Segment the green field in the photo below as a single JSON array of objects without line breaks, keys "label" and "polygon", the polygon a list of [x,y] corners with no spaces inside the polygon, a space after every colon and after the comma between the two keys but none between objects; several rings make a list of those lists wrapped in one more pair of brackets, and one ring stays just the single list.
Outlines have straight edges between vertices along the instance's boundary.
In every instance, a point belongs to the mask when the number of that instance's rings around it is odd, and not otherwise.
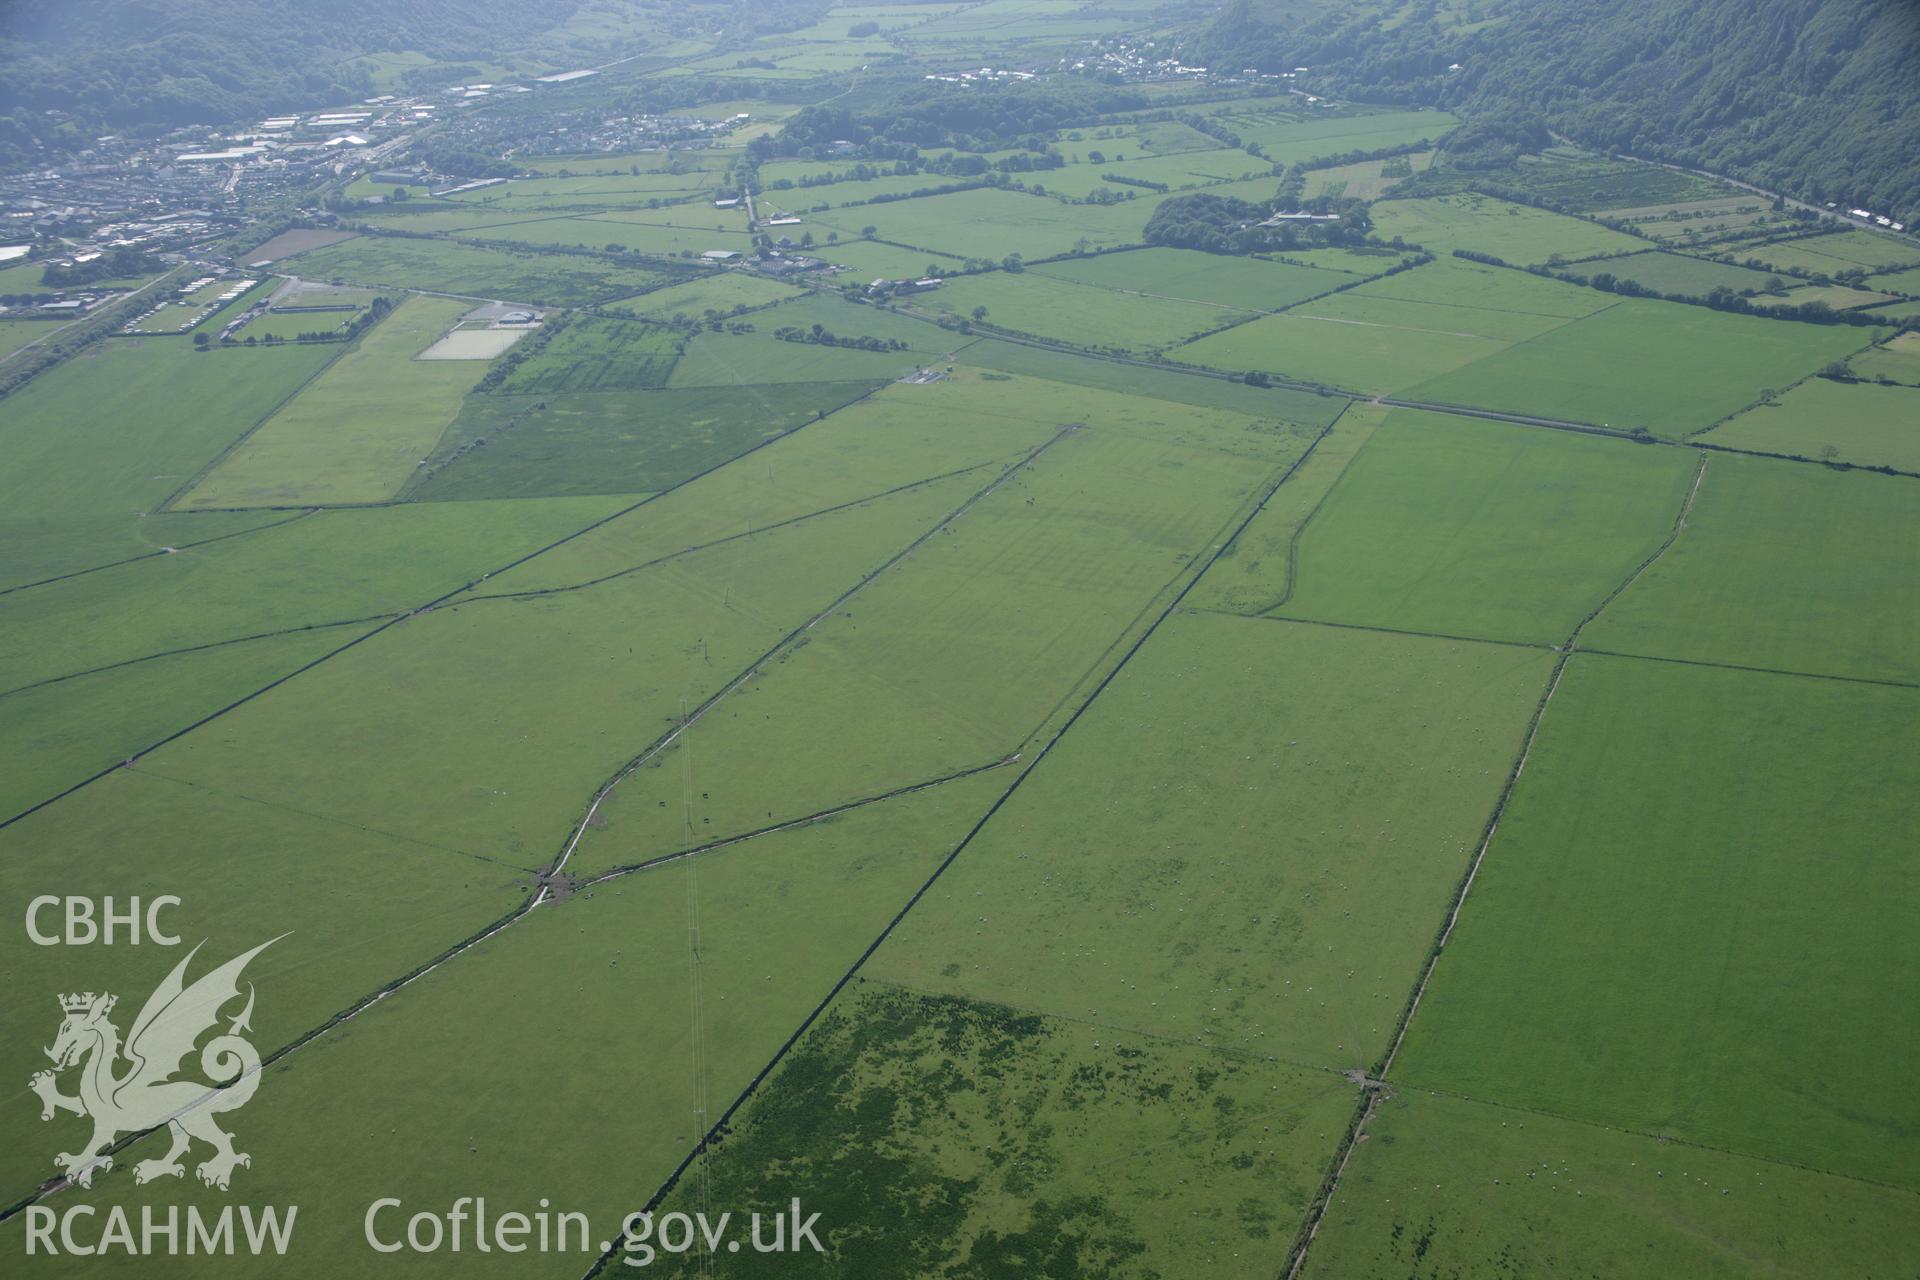
[{"label": "green field", "polygon": [[1905,238],[1851,230],[1798,238],[1741,252],[1743,257],[1756,257],[1772,266],[1790,268],[1820,275],[1831,275],[1850,270],[1887,271],[1920,266],[1920,249]]},{"label": "green field", "polygon": [[741,272],[727,272],[664,288],[611,304],[612,309],[644,318],[667,320],[705,318],[712,312],[729,314],[741,308],[755,309],[792,297],[793,288],[765,278]]},{"label": "green field", "polygon": [[492,299],[564,306],[610,301],[667,283],[669,278],[658,272],[589,257],[515,252],[446,241],[367,236],[309,252],[300,258],[301,273],[308,278],[468,295],[480,300]]},{"label": "green field", "polygon": [[1770,278],[1767,273],[1674,253],[1654,251],[1592,261],[1571,270],[1590,277],[1606,273],[1620,280],[1628,280],[1659,293],[1703,298],[1716,288],[1727,288],[1739,292],[1765,289]]},{"label": "green field", "polygon": [[1711,458],[1685,530],[1667,555],[1603,614],[1583,637],[1593,647],[1644,655],[1881,680],[1920,681],[1920,637],[1907,624],[1916,602],[1915,559],[1920,547],[1912,536],[1920,505],[1905,479],[1831,471],[1789,463],[1716,455]]},{"label": "green field", "polygon": [[417,296],[398,308],[243,441],[181,500],[186,509],[380,502],[392,496],[441,437],[485,365],[464,361],[420,361],[414,358],[452,327],[470,307],[465,301]]},{"label": "green field", "polygon": [[662,326],[587,316],[573,321],[517,362],[497,388],[501,393],[533,395],[574,392],[629,391],[664,386],[685,342],[683,334]]},{"label": "green field", "polygon": [[1503,269],[1452,259],[1442,259],[1323,297],[1179,348],[1174,357],[1223,369],[1250,369],[1373,395],[1402,392],[1440,374],[1479,362],[1609,306],[1608,295]]},{"label": "green field", "polygon": [[1459,122],[1448,113],[1431,111],[1372,111],[1340,114],[1330,118],[1314,118],[1310,115],[1271,110],[1256,114],[1226,114],[1219,120],[1246,143],[1260,145],[1271,160],[1284,164],[1304,163],[1352,152],[1362,153],[1424,141],[1437,141],[1454,129]]},{"label": "green field", "polygon": [[1506,345],[1505,341],[1455,329],[1432,329],[1400,322],[1393,307],[1362,307],[1366,318],[1353,315],[1353,303],[1341,304],[1339,294],[1323,307],[1266,316],[1176,349],[1175,358],[1225,371],[1253,370],[1366,395],[1390,394],[1429,377],[1492,356]]},{"label": "green field", "polygon": [[1296,557],[1299,532],[1313,518],[1339,479],[1389,412],[1403,413],[1364,403],[1350,403],[1313,446],[1297,471],[1268,500],[1204,576],[1184,603],[1190,608],[1255,616],[1288,596],[1296,576]]},{"label": "green field", "polygon": [[1284,593],[1254,610],[1326,622],[1539,644],[1559,643],[1667,537],[1693,479],[1692,459],[1678,451],[1641,449],[1628,444],[1398,409],[1389,414],[1288,549],[1291,578]]},{"label": "green field", "polygon": [[1312,426],[1323,426],[1333,421],[1349,402],[1344,398],[1276,387],[1258,388],[1216,377],[1151,368],[1145,365],[1088,359],[1072,353],[988,338],[966,344],[957,357],[962,364],[1003,373],[1030,375],[1048,380],[1209,408],[1220,408]]},{"label": "green field", "polygon": [[1572,1257],[1591,1275],[1643,1274],[1653,1257],[1663,1275],[1746,1276],[1761,1264],[1769,1275],[1815,1279],[1840,1274],[1895,1274],[1915,1245],[1911,1192],[1708,1148],[1422,1090],[1400,1088],[1382,1103],[1328,1210],[1303,1275],[1311,1280],[1368,1280],[1389,1274],[1554,1274]]},{"label": "green field", "polygon": [[1558,259],[1573,260],[1616,252],[1631,252],[1643,243],[1631,237],[1584,220],[1471,193],[1418,200],[1385,200],[1372,207],[1375,232],[1386,238],[1399,237],[1440,255],[1459,248],[1492,255],[1517,265],[1542,265]]},{"label": "green field", "polygon": [[1920,334],[1903,332],[1888,340],[1884,345],[1867,350],[1853,357],[1849,363],[1856,376],[1891,382],[1906,386],[1920,386]]},{"label": "green field", "polygon": [[1131,351],[1156,350],[1183,342],[1198,334],[1251,318],[1247,313],[1210,304],[1131,291],[1092,287],[1030,272],[998,272],[950,280],[931,292],[910,297],[913,309],[975,319],[995,328],[1053,339],[1080,346]]},{"label": "green field", "polygon": [[[617,789],[601,811],[607,827],[582,842],[579,866],[617,866],[673,850],[693,836],[711,840],[1004,759],[1038,741],[1074,694],[1098,679],[1150,609],[1167,604],[1210,538],[1215,538],[1259,483],[1304,448],[1303,431],[1238,415],[1017,380],[1003,384],[952,380],[915,390],[946,413],[997,413],[1029,422],[1044,451],[988,465],[965,483],[978,497],[947,527],[836,617],[810,631],[805,647],[765,670]],[[681,801],[682,771],[692,767],[714,780],[691,806]],[[1136,529],[1123,537],[1116,526],[1118,511],[1132,512]],[[832,754],[807,750],[818,736],[837,743]],[[953,659],[961,635],[971,636],[962,662]]]},{"label": "green field", "polygon": [[1083,241],[1092,248],[1141,243],[1141,231],[1156,202],[1144,194],[1139,199],[1105,207],[1072,205],[1033,195],[990,189],[980,189],[877,206],[835,210],[813,216],[810,223],[836,231],[845,239],[860,233],[863,226],[876,226],[878,238],[903,244],[924,252],[998,260],[1013,252],[1033,260],[1069,252]]},{"label": "green field", "polygon": [[702,387],[650,391],[480,395],[469,396],[407,496],[438,501],[573,494],[653,492],[674,485],[854,400],[873,389],[874,383],[856,381]]},{"label": "green field", "polygon": [[1723,313],[1701,307],[1642,300],[1628,300],[1452,372],[1405,388],[1407,398],[1627,428],[1644,426],[1657,435],[1675,436],[1701,430],[1760,399],[1763,390],[1783,388],[1863,346],[1876,332],[1843,326],[1817,326]]},{"label": "green field", "polygon": [[1565,676],[1459,925],[1441,958],[1393,1074],[1411,1084],[1907,1188],[1920,1186],[1920,1164],[1905,1136],[1917,1119],[1897,1066],[1917,1050],[1915,1029],[1884,1012],[1918,996],[1913,940],[1898,903],[1907,872],[1899,850],[1920,756],[1915,690],[1608,657],[1577,657]]},{"label": "green field", "polygon": [[[1352,1106],[1353,1085],[1337,1076],[964,998],[862,980],[837,1001],[716,1148],[699,1180],[684,1182],[667,1210],[689,1211],[712,1198],[770,1215],[803,1183],[812,1190],[808,1208],[856,1225],[837,1234],[833,1266],[854,1274],[1025,1273],[1037,1261],[1056,1274],[1213,1274],[1278,1266],[1319,1174],[1316,1153],[1338,1132]],[[775,1275],[792,1271],[792,1259],[769,1255],[729,1266],[729,1275]],[[1043,1125],[1007,1126],[1017,1116],[1049,1116]]]},{"label": "green field", "polygon": [[1787,392],[1777,403],[1758,405],[1698,438],[1703,442],[1756,451],[1873,466],[1886,466],[1920,474],[1920,388],[1834,381],[1814,377]]},{"label": "green field", "polygon": [[872,961],[872,977],[1090,1022],[1089,1035],[1119,1029],[1339,1071],[1367,1065],[1384,1052],[1403,1004],[1551,672],[1554,656],[1541,650],[1192,613],[1170,621],[1006,805]]},{"label": "green field", "polygon": [[1284,261],[1243,260],[1178,249],[1154,248],[1049,264],[1035,269],[1034,274],[1122,293],[1181,299],[1248,311],[1277,311],[1352,283],[1352,277],[1339,271],[1292,265]]},{"label": "green field", "polygon": [[272,350],[195,352],[188,344],[152,339],[99,345],[36,380],[6,400],[4,434],[13,461],[0,478],[0,523],[6,530],[5,582],[16,585],[265,523],[265,517],[192,517],[153,514],[172,493],[321,369],[338,348],[288,347]]}]

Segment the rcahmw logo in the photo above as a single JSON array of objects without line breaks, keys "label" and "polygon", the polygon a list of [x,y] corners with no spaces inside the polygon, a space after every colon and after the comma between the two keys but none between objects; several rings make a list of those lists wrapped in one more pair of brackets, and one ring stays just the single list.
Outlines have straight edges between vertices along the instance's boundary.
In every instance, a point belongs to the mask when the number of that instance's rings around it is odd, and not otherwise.
[{"label": "rcahmw logo", "polygon": [[[258,1088],[262,1059],[246,1036],[256,1000],[251,982],[246,985],[244,1006],[223,1020],[223,1010],[242,997],[240,976],[248,963],[276,940],[272,938],[187,984],[186,974],[199,946],[181,960],[142,1006],[123,1038],[112,1016],[118,1000],[114,994],[87,992],[59,996],[63,1018],[53,1045],[44,1051],[54,1065],[29,1080],[46,1121],[65,1111],[92,1121],[92,1134],[77,1150],[54,1157],[66,1183],[90,1188],[94,1175],[114,1167],[110,1150],[121,1136],[165,1128],[171,1143],[166,1153],[135,1163],[134,1183],[185,1175],[184,1160],[198,1143],[212,1150],[194,1169],[200,1184],[226,1191],[237,1169],[252,1162],[216,1119],[243,1108]],[[27,1251],[87,1255],[106,1252],[233,1253],[236,1242],[250,1252],[285,1252],[298,1209],[239,1207],[240,1232],[236,1236],[234,1205],[209,1215],[197,1207],[141,1208],[138,1226],[122,1206],[73,1205],[58,1214],[47,1204],[34,1204],[27,1209]],[[77,1070],[76,1092],[62,1093],[59,1075]],[[197,1049],[199,1078],[186,1068]]]}]

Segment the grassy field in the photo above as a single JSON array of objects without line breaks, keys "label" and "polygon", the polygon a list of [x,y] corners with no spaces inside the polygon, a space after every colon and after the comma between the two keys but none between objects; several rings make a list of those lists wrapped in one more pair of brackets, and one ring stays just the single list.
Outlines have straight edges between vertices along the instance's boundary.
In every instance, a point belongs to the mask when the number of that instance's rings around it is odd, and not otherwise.
[{"label": "grassy field", "polygon": [[[285,516],[251,532],[0,596],[0,692],[163,654],[359,620],[379,621],[457,588],[509,556],[537,548],[617,507],[609,500],[573,500],[538,503],[472,503],[459,506],[359,508]],[[130,610],[141,619],[138,628],[118,624]]]},{"label": "grassy field", "polygon": [[498,575],[486,585],[489,592],[538,591],[567,586],[627,571],[665,555],[867,499],[941,477],[993,465],[1004,467],[1051,437],[1057,424],[996,412],[954,412],[955,397],[927,394],[946,384],[886,386],[865,400],[824,417],[693,484],[666,494],[546,555]]},{"label": "grassy field", "polygon": [[[953,334],[929,324],[920,324],[901,342],[913,342],[905,351],[879,351],[776,339],[773,331],[787,324],[813,324],[803,313],[786,313],[781,306],[753,316],[754,334],[696,334],[665,384],[671,388],[702,388],[790,382],[884,382],[945,360],[946,355],[973,341],[964,334]],[[852,330],[832,330],[844,338],[879,335]],[[892,328],[891,317],[869,324],[865,328]]]},{"label": "grassy field", "polygon": [[997,260],[1013,252],[1032,259],[1067,253],[1083,240],[1091,247],[1141,243],[1141,230],[1153,210],[1155,200],[1145,197],[1110,206],[1070,205],[1033,195],[992,189],[981,189],[878,206],[836,210],[813,216],[814,223],[839,232],[843,239],[859,233],[864,226],[876,226],[878,237],[924,251]]},{"label": "grassy field", "polygon": [[[1001,474],[1006,480],[837,615],[810,632],[803,647],[761,672],[674,745],[621,785],[602,811],[607,827],[581,844],[582,867],[619,865],[672,850],[689,838],[714,839],[992,762],[1029,747],[1104,672],[1153,606],[1166,604],[1196,558],[1258,485],[1305,446],[1298,433],[1233,414],[1128,399],[1022,380],[1010,384],[942,383],[929,388],[957,410],[1014,413],[1049,431],[1079,423],[1015,473],[991,466],[966,483],[979,492]],[[683,772],[702,778],[697,802],[681,803]],[[836,744],[830,753],[810,749],[821,740]],[[1123,532],[1119,512],[1131,512],[1132,527]]]},{"label": "grassy field", "polygon": [[1349,274],[1277,261],[1251,260],[1169,248],[1152,248],[1043,265],[1030,273],[1123,293],[1173,298],[1250,311],[1277,311],[1354,282]]},{"label": "grassy field", "polygon": [[1907,872],[1900,851],[1920,757],[1920,693],[1904,689],[1618,658],[1577,656],[1552,703],[1523,777],[1394,1068],[1395,1080],[1913,1189],[1920,1184],[1920,1163],[1905,1136],[1920,1117],[1898,1067],[1920,1049],[1920,1032],[1884,1011],[1920,996],[1914,943],[1899,904]]},{"label": "grassy field", "polygon": [[1643,655],[1882,680],[1920,681],[1920,635],[1908,624],[1916,605],[1915,530],[1920,503],[1904,479],[1831,471],[1769,460],[1714,456],[1702,484],[1685,532],[1655,567],[1601,614],[1582,640],[1593,647]]},{"label": "grassy field", "polygon": [[1653,1257],[1664,1275],[1743,1277],[1762,1264],[1769,1275],[1814,1280],[1838,1274],[1895,1274],[1916,1244],[1911,1192],[1545,1114],[1412,1089],[1400,1089],[1381,1107],[1345,1173],[1302,1274],[1310,1280],[1368,1280],[1387,1275],[1553,1274],[1575,1257],[1581,1270],[1594,1275],[1642,1275]]},{"label": "grassy field", "polygon": [[1888,340],[1885,344],[1856,355],[1849,363],[1856,376],[1888,381],[1906,386],[1920,386],[1920,333],[1903,332]]},{"label": "grassy field", "polygon": [[1342,303],[1343,294],[1297,311],[1267,316],[1182,346],[1173,353],[1176,359],[1229,371],[1253,370],[1366,395],[1390,394],[1444,372],[1477,362],[1504,349],[1507,341],[1453,329],[1433,329],[1402,322],[1391,304]]},{"label": "grassy field", "polygon": [[[541,249],[575,249],[597,254],[627,252],[665,257],[691,256],[718,248],[743,253],[751,250],[751,241],[744,229],[722,230],[665,225],[652,221],[625,220],[618,211],[595,217],[547,218],[471,229],[459,233],[463,245],[496,242],[511,247],[513,252],[538,254]],[[625,294],[647,287],[648,279],[639,268],[612,266],[611,259],[566,255],[587,263],[600,262],[613,268],[601,278],[613,290],[625,283]],[[610,300],[621,295],[610,292],[560,300],[564,303]],[[550,298],[537,298],[533,301],[554,301]]]},{"label": "grassy field", "polygon": [[1894,301],[1894,295],[1846,286],[1813,284],[1790,289],[1776,299],[1766,296],[1759,297],[1756,305],[1778,305],[1795,306],[1817,303],[1839,311],[1870,307]]},{"label": "grassy field", "polygon": [[757,308],[788,299],[795,293],[792,287],[755,275],[735,271],[700,278],[609,304],[614,310],[644,318],[671,320],[682,318],[695,321],[713,313],[729,314],[741,308]]},{"label": "grassy field", "polygon": [[1775,267],[1787,267],[1819,274],[1830,275],[1858,268],[1874,271],[1896,270],[1920,265],[1920,250],[1905,238],[1854,230],[1848,230],[1798,238],[1741,252],[1741,256],[1758,258]]},{"label": "grassy field", "polygon": [[1657,435],[1676,436],[1703,429],[1758,400],[1764,390],[1783,388],[1865,345],[1876,331],[1840,326],[1818,326],[1723,313],[1697,306],[1627,299],[1593,315],[1446,374],[1406,387],[1408,398],[1629,428],[1643,425]]},{"label": "grassy field", "polygon": [[1680,452],[1398,409],[1387,416],[1288,550],[1293,573],[1285,595],[1264,605],[1268,611],[1311,620],[1539,644],[1558,644],[1667,537],[1693,479],[1692,458]]},{"label": "grassy field", "polygon": [[1295,575],[1294,557],[1299,530],[1314,516],[1338,480],[1390,411],[1366,403],[1351,403],[1315,444],[1298,469],[1273,495],[1209,569],[1183,603],[1186,607],[1255,616],[1289,595]]},{"label": "grassy field", "polygon": [[269,418],[181,500],[186,509],[380,502],[393,496],[432,449],[460,409],[462,398],[484,371],[484,364],[464,361],[428,362],[414,359],[471,308],[465,301],[415,296],[374,327],[324,373]]},{"label": "grassy field", "polygon": [[1146,352],[1175,345],[1196,335],[1248,318],[1247,314],[1206,303],[1080,284],[1031,272],[997,272],[951,280],[930,293],[912,296],[909,304],[916,309],[981,320],[992,326],[1087,347]]},{"label": "grassy field", "polygon": [[1287,111],[1268,111],[1257,114],[1230,114],[1220,120],[1245,143],[1259,145],[1273,163],[1302,164],[1347,153],[1366,152],[1423,141],[1437,141],[1456,127],[1459,121],[1444,111],[1372,111],[1319,118]]},{"label": "grassy field", "polygon": [[955,271],[963,265],[961,259],[947,255],[875,241],[855,239],[843,236],[838,244],[818,243],[812,253],[827,261],[844,265],[852,272],[851,276],[835,278],[863,284],[877,278],[901,279],[928,276],[938,277]]},{"label": "grassy field", "polygon": [[425,501],[469,501],[476,498],[603,493],[647,493],[676,484],[852,401],[874,389],[871,382],[814,382],[646,391],[511,395],[502,393],[469,397],[407,495]]},{"label": "grassy field", "polygon": [[[820,826],[767,836],[694,863],[665,867],[545,906],[432,978],[393,996],[267,1075],[244,1128],[255,1160],[248,1194],[301,1204],[299,1245],[279,1265],[284,1275],[335,1275],[339,1256],[367,1251],[361,1231],[367,1206],[379,1196],[448,1204],[469,1183],[534,1209],[540,1197],[591,1215],[590,1251],[546,1260],[584,1271],[601,1241],[660,1183],[704,1126],[702,1117],[740,1089],[988,802],[983,786],[964,782],[858,811]],[[527,1259],[469,1249],[459,1256],[400,1257],[403,1274],[441,1274],[450,1261],[464,1274],[524,1274]],[[160,1205],[192,1198],[199,1185],[165,1180],[139,1189],[118,1169],[93,1195]],[[599,1138],[591,1152],[523,1141],[529,1124],[557,1132],[580,1124],[584,1114]],[[147,1264],[155,1274],[206,1274],[219,1260],[160,1257]],[[648,1011],[607,1034],[582,1034],[610,1008]],[[600,1087],[611,1077],[654,1081],[643,1097]],[[324,951],[289,940],[286,963],[325,957]],[[498,1015],[503,1001],[525,1010],[506,1028]],[[481,1038],[500,1045],[501,1052],[473,1053]],[[444,1140],[421,1144],[422,1124]],[[281,971],[272,990],[288,990]]]},{"label": "grassy field", "polygon": [[[810,1210],[853,1225],[834,1234],[831,1255],[815,1265],[842,1274],[936,1274],[955,1267],[977,1274],[1032,1274],[1036,1262],[1054,1274],[1144,1274],[1177,1277],[1273,1270],[1281,1261],[1320,1172],[1318,1158],[1353,1106],[1354,1086],[1338,1076],[1007,1007],[861,980],[835,1003],[666,1208],[690,1211],[711,1199],[770,1214],[804,1184]],[[768,1255],[727,1261],[728,1275],[791,1274],[793,1258]],[[1008,1124],[1018,1116],[1047,1116],[1045,1124]]]},{"label": "grassy field", "polygon": [[1590,277],[1605,273],[1621,280],[1628,280],[1659,293],[1703,297],[1716,288],[1749,291],[1764,289],[1770,278],[1767,273],[1681,254],[1653,251],[1584,263],[1572,270]]},{"label": "grassy field", "polygon": [[[6,820],[129,758],[157,741],[311,661],[375,625],[364,625],[274,636],[222,648],[176,654],[145,663],[72,676],[56,684],[22,685],[17,670],[0,696],[0,747],[12,763],[0,784],[0,820]],[[65,669],[84,669],[83,662]]]},{"label": "grassy field", "polygon": [[14,585],[232,531],[263,520],[259,516],[233,520],[151,514],[169,495],[316,373],[337,349],[287,347],[273,350],[196,352],[186,344],[159,339],[98,345],[6,398],[3,430],[12,464],[0,472],[0,524],[5,582]]},{"label": "grassy field", "polygon": [[1253,369],[1376,395],[1401,391],[1423,380],[1470,364],[1607,307],[1613,300],[1606,294],[1501,268],[1444,257],[1411,270],[1394,273],[1181,347],[1175,357],[1226,369]]},{"label": "grassy field", "polygon": [[1777,403],[1761,405],[1733,418],[1699,438],[1704,442],[1771,453],[1845,462],[1865,466],[1887,466],[1920,474],[1920,387],[1838,382],[1814,377],[1787,392]]},{"label": "grassy field", "polygon": [[57,332],[62,328],[62,324],[28,320],[0,320],[0,361],[4,359],[23,347],[37,342]]},{"label": "grassy field", "polygon": [[1412,173],[1424,172],[1432,162],[1434,152],[1423,151],[1395,159],[1404,161],[1404,169],[1396,167],[1395,162],[1380,160],[1362,161],[1340,166],[1314,169],[1308,176],[1305,193],[1309,198],[1326,197],[1370,200],[1379,198],[1386,190],[1404,180]]},{"label": "grassy field", "polygon": [[1518,265],[1540,265],[1559,259],[1573,260],[1606,253],[1630,252],[1643,243],[1634,238],[1587,221],[1472,193],[1426,199],[1381,201],[1372,207],[1375,233],[1385,238],[1400,237],[1440,255],[1458,248],[1489,254]]},{"label": "grassy field", "polygon": [[1920,296],[1920,265],[1876,274],[1867,279],[1873,289],[1910,297]]},{"label": "grassy field", "polygon": [[589,316],[575,319],[524,359],[518,361],[498,387],[499,393],[532,395],[576,392],[633,391],[664,386],[685,342],[685,334],[661,326]]},{"label": "grassy field", "polygon": [[565,306],[610,301],[670,282],[662,273],[642,268],[616,265],[607,260],[569,255],[514,252],[470,244],[389,237],[362,237],[304,254],[299,265],[303,276],[349,283],[462,294],[479,298]]},{"label": "grassy field", "polygon": [[1366,1066],[1380,1055],[1502,783],[1554,660],[1539,650],[1192,613],[1166,623],[957,861],[867,967],[872,977],[1090,1022],[1089,1035],[1130,1031],[1334,1070]]},{"label": "grassy field", "polygon": [[1209,408],[1219,408],[1316,427],[1329,424],[1349,402],[1343,398],[1274,387],[1260,388],[1216,377],[1151,368],[1143,365],[1102,360],[995,339],[981,339],[962,348],[958,358],[963,365],[1134,395]]}]

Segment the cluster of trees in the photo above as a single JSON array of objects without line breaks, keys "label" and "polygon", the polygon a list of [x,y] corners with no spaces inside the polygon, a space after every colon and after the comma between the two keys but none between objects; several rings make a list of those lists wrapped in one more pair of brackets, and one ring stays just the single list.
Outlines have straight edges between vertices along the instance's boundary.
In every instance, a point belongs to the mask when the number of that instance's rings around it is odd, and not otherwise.
[{"label": "cluster of trees", "polygon": [[128,246],[105,251],[91,261],[65,266],[50,263],[42,270],[42,284],[51,288],[75,288],[103,280],[126,279],[158,272],[163,267],[157,256]]},{"label": "cluster of trees", "polygon": [[1148,243],[1220,253],[1248,253],[1291,248],[1305,244],[1357,244],[1365,241],[1372,224],[1361,201],[1343,202],[1334,222],[1285,223],[1270,228],[1259,225],[1271,213],[1268,207],[1236,198],[1200,192],[1162,201],[1147,222],[1142,235]]},{"label": "cluster of trees", "polygon": [[1170,190],[1169,184],[1108,172],[1101,175],[1102,181],[1163,193]]},{"label": "cluster of trees", "polygon": [[1277,24],[1262,20],[1248,0],[1234,0],[1215,20],[1188,38],[1187,61],[1271,70],[1310,65],[1316,88],[1366,99],[1457,109],[1470,122],[1487,116],[1486,132],[1463,139],[1484,164],[1539,139],[1512,122],[1528,118],[1590,146],[1723,173],[1815,202],[1841,201],[1910,222],[1920,220],[1920,97],[1912,91],[1920,53],[1920,14],[1910,0],[1638,0],[1477,0],[1478,21],[1456,26],[1452,8],[1418,5],[1395,13],[1408,19],[1387,29],[1376,12],[1338,5],[1304,21]]},{"label": "cluster of trees", "polygon": [[908,344],[900,339],[869,336],[843,336],[835,334],[817,321],[809,327],[791,325],[778,327],[772,332],[775,338],[782,341],[882,352],[905,350]]},{"label": "cluster of trees", "polygon": [[833,142],[852,142],[860,156],[870,160],[916,159],[920,148],[947,148],[975,152],[1017,149],[1045,155],[1050,149],[1048,138],[1055,131],[1088,124],[1104,113],[1146,108],[1151,102],[1140,90],[1060,77],[996,85],[990,91],[946,82],[908,81],[862,107],[808,106],[795,114],[777,135],[755,139],[747,149],[756,162],[779,157],[828,155]]},{"label": "cluster of trees", "polygon": [[463,178],[472,179],[516,176],[521,171],[509,162],[482,152],[453,146],[429,144],[413,147],[411,158],[434,173]]}]

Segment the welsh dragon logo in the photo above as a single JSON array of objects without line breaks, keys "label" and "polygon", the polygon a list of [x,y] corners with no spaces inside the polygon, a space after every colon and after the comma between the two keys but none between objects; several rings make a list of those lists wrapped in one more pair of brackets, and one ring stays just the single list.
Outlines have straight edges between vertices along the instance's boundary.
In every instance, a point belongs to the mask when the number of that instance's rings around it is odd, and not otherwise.
[{"label": "welsh dragon logo", "polygon": [[[205,1184],[227,1190],[235,1167],[251,1164],[249,1155],[235,1150],[232,1137],[214,1122],[217,1116],[243,1107],[256,1092],[262,1059],[242,1033],[249,1030],[255,995],[249,982],[245,1007],[200,1049],[199,1070],[209,1080],[225,1080],[220,1086],[178,1076],[203,1035],[218,1025],[222,1008],[240,996],[239,977],[247,963],[277,939],[271,939],[186,985],[185,974],[199,947],[190,952],[147,999],[123,1041],[110,1017],[118,997],[90,992],[60,996],[64,1017],[53,1046],[45,1051],[55,1065],[34,1075],[29,1084],[41,1100],[43,1121],[63,1110],[92,1119],[93,1137],[75,1153],[60,1153],[54,1162],[71,1182],[90,1187],[93,1174],[113,1167],[107,1151],[120,1135],[168,1127],[172,1145],[164,1156],[140,1161],[133,1168],[136,1183],[184,1175],[182,1160],[196,1138],[214,1149],[211,1157],[196,1167],[197,1176]],[[77,1097],[60,1093],[55,1074],[80,1066]]]}]

